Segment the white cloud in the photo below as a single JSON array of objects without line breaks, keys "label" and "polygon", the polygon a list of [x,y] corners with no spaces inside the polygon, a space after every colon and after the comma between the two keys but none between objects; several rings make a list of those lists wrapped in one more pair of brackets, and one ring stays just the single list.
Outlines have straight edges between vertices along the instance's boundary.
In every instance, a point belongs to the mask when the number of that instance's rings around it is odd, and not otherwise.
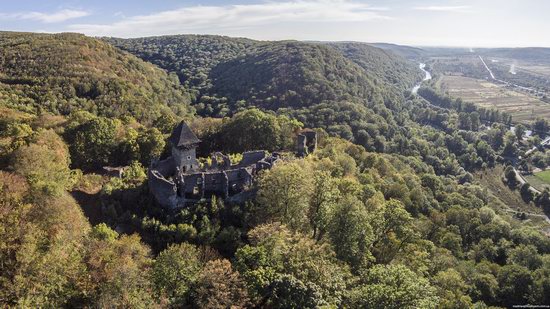
[{"label": "white cloud", "polygon": [[77,24],[69,26],[69,30],[97,36],[110,36],[129,37],[185,33],[222,33],[227,30],[248,28],[264,25],[297,22],[349,22],[364,21],[390,18],[380,13],[388,9],[381,7],[371,7],[366,4],[349,0],[289,0],[281,2],[267,2],[256,4],[230,5],[224,6],[192,6],[145,15],[129,17],[110,24]]},{"label": "white cloud", "polygon": [[464,12],[470,9],[472,7],[468,6],[423,6],[419,7],[415,7],[414,9],[417,10],[425,11],[444,12]]},{"label": "white cloud", "polygon": [[41,22],[46,23],[57,23],[90,15],[90,13],[86,11],[80,10],[63,9],[56,12],[51,13],[33,12],[28,12],[8,14],[0,14],[0,19],[26,20],[32,20]]}]

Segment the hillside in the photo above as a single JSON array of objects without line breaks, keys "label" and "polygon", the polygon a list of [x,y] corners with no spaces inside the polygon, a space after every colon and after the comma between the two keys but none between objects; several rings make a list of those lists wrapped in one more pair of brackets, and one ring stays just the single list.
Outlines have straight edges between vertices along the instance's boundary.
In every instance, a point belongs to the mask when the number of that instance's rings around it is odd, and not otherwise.
[{"label": "hillside", "polygon": [[[336,48],[346,57],[361,67],[371,76],[375,76],[376,78],[385,82],[386,86],[397,85],[402,91],[410,89],[410,85],[415,83],[419,78],[419,72],[417,68],[403,58],[417,58],[423,50],[412,47],[388,44],[376,44],[339,42],[337,43],[330,43],[329,46]],[[413,51],[417,53],[416,56],[412,56]]]},{"label": "hillside", "polygon": [[172,113],[169,108],[180,116],[188,115],[191,111],[189,107],[189,96],[179,84],[176,78],[128,53],[122,51],[102,41],[81,35],[69,33],[57,34],[41,34],[0,32],[0,100],[5,104],[38,111],[43,110],[65,115],[77,110],[85,110],[105,116],[116,117],[131,115],[140,120],[150,121],[164,113]]},{"label": "hillside", "polygon": [[[206,105],[205,114],[217,113],[221,110],[234,110],[237,101],[245,100],[247,104],[275,110],[281,107],[292,107],[308,106],[326,100],[341,100],[353,97],[363,100],[371,101],[377,96],[412,86],[420,77],[412,64],[399,57],[388,54],[379,49],[370,47],[365,44],[329,44],[288,41],[275,41],[267,42],[216,36],[181,35],[133,39],[106,39],[113,44],[178,75],[183,84],[195,90],[198,96],[197,101]],[[392,77],[387,80],[387,70],[392,70]],[[395,70],[396,65],[405,70]],[[394,84],[401,84],[394,88]]]},{"label": "hillside", "polygon": [[287,114],[301,120],[307,127],[320,127],[332,134],[344,137],[372,149],[376,135],[381,134],[388,140],[393,139],[397,129],[391,110],[401,113],[404,100],[403,93],[421,79],[421,73],[413,62],[365,44],[335,44],[289,41],[257,41],[216,36],[181,35],[133,39],[105,39],[111,43],[178,75],[181,82],[195,94],[194,105],[199,115],[217,117],[229,115],[252,106]]},{"label": "hillside", "polygon": [[395,54],[408,59],[417,59],[425,55],[426,51],[420,48],[402,45],[393,44],[387,43],[369,43],[369,45],[376,47],[381,49],[388,50]]},{"label": "hillside", "polygon": [[[431,165],[438,174],[453,174],[461,177],[467,175],[464,171],[479,167],[482,163],[494,164],[497,153],[464,146],[470,144],[476,145],[482,138],[481,134],[459,135],[455,132],[457,128],[478,130],[478,119],[474,117],[474,127],[469,123],[460,124],[457,112],[449,109],[435,109],[420,98],[408,95],[410,88],[423,77],[415,63],[387,51],[361,43],[330,43],[283,41],[257,41],[215,36],[194,36],[182,35],[132,39],[105,39],[110,42],[169,71],[178,73],[181,82],[195,94],[194,106],[200,116],[221,117],[228,116],[251,107],[256,107],[292,117],[302,122],[306,127],[323,129],[333,136],[338,136],[364,147],[370,151],[387,152],[420,157]],[[496,152],[502,145],[495,143]],[[441,138],[449,141],[442,144]]]},{"label": "hillside", "polygon": [[550,63],[550,48],[545,48],[530,47],[526,48],[493,48],[477,50],[482,54],[488,56],[494,57],[514,59],[520,61],[535,63],[546,64]]},{"label": "hillside", "polygon": [[[482,121],[497,121],[507,115],[455,99],[429,88],[421,88],[416,96],[407,91],[420,77],[415,64],[381,49],[358,43],[263,42],[208,36],[179,36],[110,41],[177,75],[179,79],[102,41],[77,35],[4,34],[0,112],[0,287],[0,307],[71,308],[433,308],[498,308],[530,303],[549,304],[550,239],[538,230],[548,226],[540,214],[550,210],[550,193],[531,197],[512,192],[502,181],[503,156],[516,152],[523,136],[511,134],[504,124],[482,125]],[[210,199],[190,200],[176,212],[156,203],[146,166],[170,150],[169,137],[176,123],[170,108],[182,107],[181,117],[187,114],[190,101],[201,115],[218,117],[197,117],[189,125],[200,140],[199,162],[224,170],[207,155],[221,150],[234,162],[244,159],[243,152],[258,149],[276,151],[280,160],[271,168],[252,167],[242,200],[214,196]],[[317,131],[316,150],[304,157],[294,152],[296,134],[304,127]],[[171,179],[181,187],[188,175],[205,175],[205,169],[196,169]],[[197,180],[192,192],[207,185]],[[125,167],[107,171],[104,167]],[[185,101],[187,90],[193,94]]]}]

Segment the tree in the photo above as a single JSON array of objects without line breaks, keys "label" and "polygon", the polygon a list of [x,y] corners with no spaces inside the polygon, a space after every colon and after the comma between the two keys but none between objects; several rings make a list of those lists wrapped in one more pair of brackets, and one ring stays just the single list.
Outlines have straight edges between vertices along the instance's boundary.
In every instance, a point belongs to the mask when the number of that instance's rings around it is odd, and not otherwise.
[{"label": "tree", "polygon": [[263,173],[258,180],[257,209],[256,207],[257,216],[260,222],[278,221],[287,225],[292,229],[297,230],[309,230],[309,224],[307,216],[312,185],[312,180],[307,170],[296,162],[279,165],[270,170]]},{"label": "tree", "polygon": [[15,174],[10,174],[0,171],[0,242],[0,301],[4,306],[23,307],[69,307],[73,300],[82,296],[83,292],[81,288],[86,285],[86,277],[82,261],[82,241],[89,230],[89,224],[76,203],[67,193],[56,196],[43,196],[38,200],[30,197],[30,188],[24,178]]},{"label": "tree", "polygon": [[524,136],[526,132],[526,128],[524,125],[520,124],[519,123],[516,127],[515,125],[515,132],[514,132],[517,139],[517,140],[521,142],[522,141]]},{"label": "tree", "polygon": [[310,201],[308,213],[309,222],[313,230],[313,234],[312,237],[319,240],[324,236],[327,231],[336,206],[337,201],[339,198],[339,192],[336,181],[332,178],[328,172],[320,172],[314,174],[314,181],[313,192]]},{"label": "tree", "polygon": [[474,274],[472,279],[474,287],[474,299],[482,301],[488,304],[494,304],[497,299],[499,291],[499,284],[496,278],[492,273],[484,272],[478,272]]},{"label": "tree", "polygon": [[453,269],[449,269],[447,270],[438,272],[433,280],[433,284],[438,290],[438,295],[440,298],[439,308],[471,308],[472,306],[471,298],[467,294],[468,287],[459,272]]},{"label": "tree", "polygon": [[234,308],[246,308],[249,304],[249,300],[245,284],[241,278],[239,273],[232,270],[231,263],[227,260],[214,260],[208,262],[200,273],[197,279],[191,289],[190,299],[191,305],[200,308],[224,309],[229,307]]},{"label": "tree", "polygon": [[90,282],[87,283],[85,296],[77,306],[104,307],[150,307],[155,305],[152,292],[153,288],[150,278],[150,268],[152,263],[149,248],[141,243],[138,235],[124,236],[115,239],[111,237],[105,238],[101,233],[93,232],[88,243],[85,258],[86,267]]},{"label": "tree", "polygon": [[436,295],[436,289],[424,278],[419,276],[404,266],[400,265],[375,265],[364,274],[361,278],[361,285],[353,289],[345,302],[347,308],[436,308],[440,300]]},{"label": "tree", "polygon": [[546,211],[550,211],[550,192],[547,187],[546,189],[545,187],[544,191],[541,192],[541,194],[537,195],[535,199],[535,204],[543,208],[545,212]]},{"label": "tree", "polygon": [[529,202],[533,200],[533,194],[531,190],[531,187],[529,183],[525,182],[520,188],[520,193],[524,201]]},{"label": "tree", "polygon": [[530,293],[530,303],[539,304],[546,304],[550,303],[550,255],[545,255],[543,258],[543,266],[533,272],[533,280],[534,278],[533,286]]},{"label": "tree", "polygon": [[373,229],[369,223],[370,219],[365,207],[359,200],[354,197],[346,197],[339,202],[335,210],[333,218],[330,227],[329,235],[337,256],[340,259],[347,262],[352,268],[356,270],[366,266],[372,259],[372,255],[369,249],[374,240]]},{"label": "tree", "polygon": [[505,178],[507,182],[510,186],[514,187],[517,185],[516,172],[513,167],[509,165],[509,166],[506,167],[504,172]]},{"label": "tree", "polygon": [[180,306],[184,304],[187,299],[189,291],[192,285],[197,279],[203,265],[199,258],[199,250],[195,247],[184,242],[183,244],[171,245],[159,254],[154,263],[151,274],[157,295],[161,297],[166,297],[170,303],[175,306]]},{"label": "tree", "polygon": [[550,126],[547,120],[542,118],[537,118],[533,124],[533,130],[535,134],[542,136],[547,133]]},{"label": "tree", "polygon": [[506,265],[501,268],[498,274],[500,303],[504,306],[510,307],[516,305],[524,304],[528,302],[528,294],[533,283],[533,279],[531,274],[527,268],[519,265],[511,264],[513,265]]},{"label": "tree", "polygon": [[542,266],[543,263],[542,258],[538,253],[536,247],[532,245],[521,244],[517,247],[510,250],[508,254],[508,264],[515,264],[523,266],[531,270],[534,270]]},{"label": "tree", "polygon": [[373,235],[373,241],[371,247],[371,251],[378,263],[389,263],[406,245],[414,240],[417,236],[413,228],[413,224],[411,216],[405,209],[403,204],[399,200],[392,199],[385,202],[381,208],[369,215],[369,220],[372,227]]},{"label": "tree", "polygon": [[142,164],[146,166],[150,164],[152,160],[160,157],[165,147],[166,143],[163,135],[157,128],[151,128],[146,130],[141,130],[137,138],[137,143],[139,146],[139,153],[140,151],[139,159]]},{"label": "tree", "polygon": [[102,117],[97,117],[79,126],[67,133],[70,146],[71,158],[73,158],[73,162],[76,167],[81,167],[85,169],[92,169],[101,167],[110,163],[112,158],[112,153],[116,146],[115,141],[117,126],[116,121]]},{"label": "tree", "polygon": [[295,132],[301,127],[302,124],[285,116],[277,116],[263,112],[257,109],[251,109],[235,114],[231,119],[224,123],[221,131],[223,132],[221,138],[224,150],[230,152],[243,152],[248,150],[261,149],[269,151],[275,151],[292,148],[294,144],[293,137]]},{"label": "tree", "polygon": [[39,133],[32,143],[27,146],[20,147],[12,156],[12,168],[18,173],[26,177],[33,190],[48,195],[60,196],[64,190],[68,189],[73,184],[70,169],[69,170],[70,159],[67,147],[61,138],[52,130],[46,130]]},{"label": "tree", "polygon": [[245,278],[254,297],[264,299],[284,297],[283,295],[270,295],[274,293],[278,293],[273,284],[284,275],[292,276],[278,283],[283,290],[296,284],[296,288],[306,287],[315,291],[315,299],[335,305],[339,305],[351,274],[347,266],[336,258],[334,251],[327,244],[319,243],[300,233],[292,233],[285,227],[278,224],[259,225],[248,234],[251,244],[240,248],[236,254],[236,265]]},{"label": "tree", "polygon": [[320,307],[327,304],[323,299],[321,294],[318,288],[315,284],[310,282],[305,284],[291,275],[282,275],[272,282],[270,286],[271,291],[267,300],[267,302],[271,308],[278,308],[282,309],[289,308],[310,308],[312,309]]}]

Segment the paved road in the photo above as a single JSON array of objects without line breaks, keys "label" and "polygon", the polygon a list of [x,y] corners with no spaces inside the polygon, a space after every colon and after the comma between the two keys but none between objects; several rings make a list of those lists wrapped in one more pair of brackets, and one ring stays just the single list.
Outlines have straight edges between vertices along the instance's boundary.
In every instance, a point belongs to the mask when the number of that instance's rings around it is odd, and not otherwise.
[{"label": "paved road", "polygon": [[483,59],[479,54],[478,56],[479,58],[482,62],[485,67],[489,73],[491,77],[493,80],[497,80],[494,75],[493,73],[487,65]]},{"label": "paved road", "polygon": [[479,58],[485,67],[488,72],[489,72],[491,79],[500,83],[520,89],[529,92],[533,92],[539,95],[545,95],[545,93],[532,88],[527,87],[508,82],[500,79],[497,79],[492,71],[488,66],[484,60],[479,54],[478,56]]}]

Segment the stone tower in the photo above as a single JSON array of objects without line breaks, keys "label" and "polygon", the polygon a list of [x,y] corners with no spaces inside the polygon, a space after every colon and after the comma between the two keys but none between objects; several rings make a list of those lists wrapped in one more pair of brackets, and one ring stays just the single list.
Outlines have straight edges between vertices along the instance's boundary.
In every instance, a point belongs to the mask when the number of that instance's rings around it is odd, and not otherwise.
[{"label": "stone tower", "polygon": [[199,165],[196,156],[196,148],[200,142],[200,141],[183,120],[173,131],[169,139],[172,146],[172,157],[181,172],[187,172],[198,169]]}]

